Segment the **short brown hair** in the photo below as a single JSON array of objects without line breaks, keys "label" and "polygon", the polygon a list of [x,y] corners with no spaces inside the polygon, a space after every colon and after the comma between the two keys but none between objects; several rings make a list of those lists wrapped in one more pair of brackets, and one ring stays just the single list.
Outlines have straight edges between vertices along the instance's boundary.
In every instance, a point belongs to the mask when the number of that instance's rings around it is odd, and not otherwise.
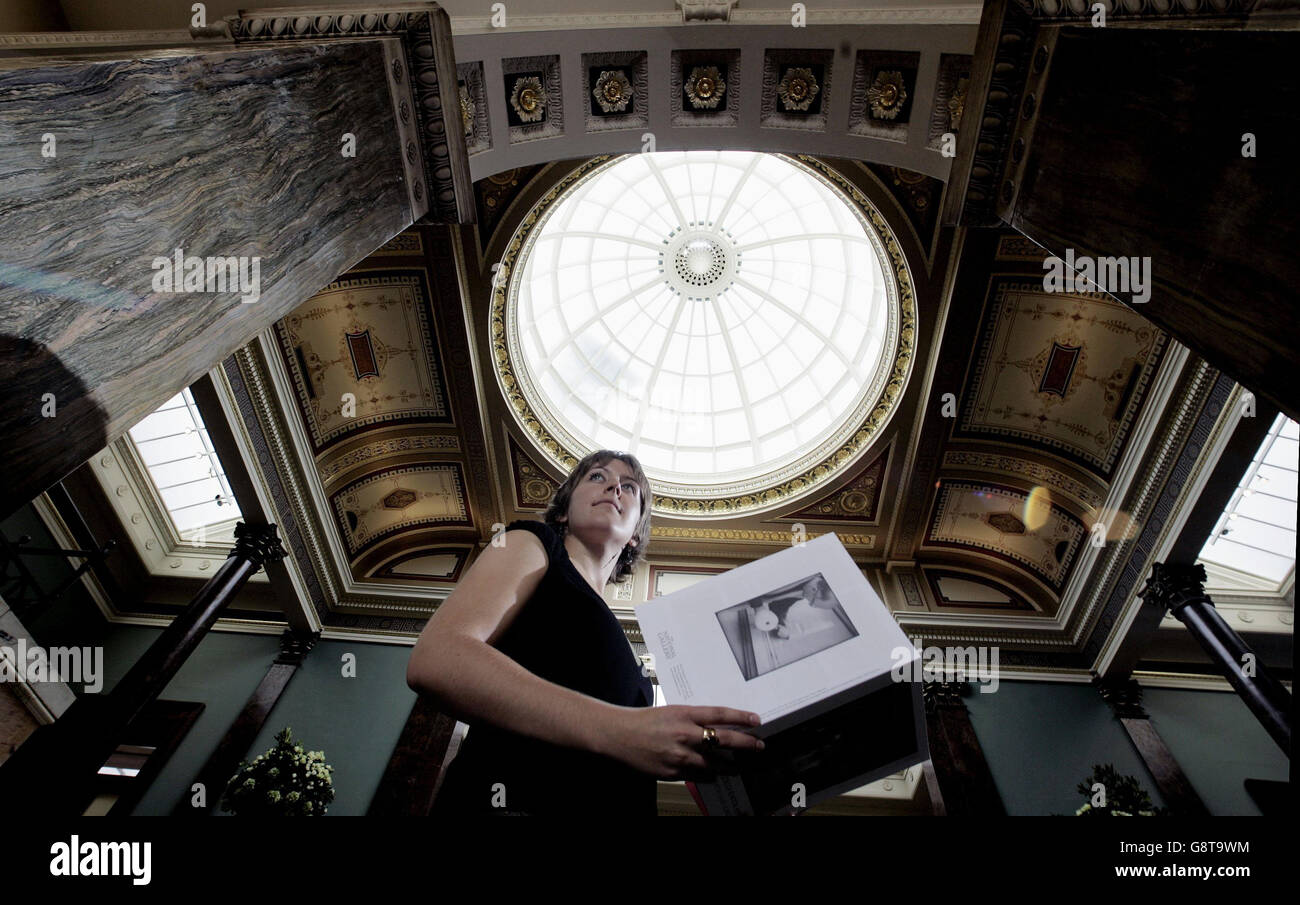
[{"label": "short brown hair", "polygon": [[576,484],[595,467],[604,465],[613,459],[619,459],[631,469],[632,476],[640,488],[640,505],[641,517],[632,537],[638,542],[634,545],[629,542],[620,554],[609,581],[617,583],[633,573],[638,563],[644,559],[650,535],[652,491],[649,481],[636,457],[626,452],[603,449],[588,454],[577,464],[554,494],[543,517],[544,522],[551,526],[563,540],[569,528],[561,518],[567,518],[570,501]]}]

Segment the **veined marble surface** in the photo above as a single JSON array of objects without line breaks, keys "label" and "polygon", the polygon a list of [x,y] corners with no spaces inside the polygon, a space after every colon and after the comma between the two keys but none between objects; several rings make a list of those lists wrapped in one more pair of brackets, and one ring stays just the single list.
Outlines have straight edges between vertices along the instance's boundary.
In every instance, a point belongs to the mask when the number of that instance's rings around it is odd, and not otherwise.
[{"label": "veined marble surface", "polygon": [[[337,42],[130,60],[63,63],[0,71],[0,249],[0,366],[7,405],[0,407],[0,437],[9,455],[0,518],[53,483],[174,394],[412,222],[400,155],[397,126],[379,42]],[[204,258],[202,290],[166,291],[154,262],[176,256]],[[236,258],[259,291],[218,291],[225,267],[208,268],[206,258]],[[355,136],[355,157],[343,156],[345,132]]]}]

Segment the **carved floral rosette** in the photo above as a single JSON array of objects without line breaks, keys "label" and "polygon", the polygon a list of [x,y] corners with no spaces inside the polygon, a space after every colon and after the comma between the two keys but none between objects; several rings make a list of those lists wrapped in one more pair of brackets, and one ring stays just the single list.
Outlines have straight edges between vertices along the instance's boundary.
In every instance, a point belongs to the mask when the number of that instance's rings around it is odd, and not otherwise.
[{"label": "carved floral rosette", "polygon": [[806,67],[792,67],[785,72],[777,87],[777,93],[786,111],[807,112],[821,89],[811,69]]},{"label": "carved floral rosette", "polygon": [[604,113],[618,113],[626,110],[633,97],[633,89],[623,70],[606,70],[601,72],[591,93]]},{"label": "carved floral rosette", "polygon": [[878,74],[866,93],[872,115],[878,118],[892,120],[898,116],[908,97],[902,73],[898,71],[883,71]]},{"label": "carved floral rosette", "polygon": [[717,66],[695,66],[683,86],[688,99],[696,110],[712,110],[717,108],[725,95],[727,86]]},{"label": "carved floral rosette", "polygon": [[542,120],[545,108],[546,95],[540,80],[535,76],[523,76],[516,80],[511,93],[510,103],[517,117],[524,123],[534,123]]}]

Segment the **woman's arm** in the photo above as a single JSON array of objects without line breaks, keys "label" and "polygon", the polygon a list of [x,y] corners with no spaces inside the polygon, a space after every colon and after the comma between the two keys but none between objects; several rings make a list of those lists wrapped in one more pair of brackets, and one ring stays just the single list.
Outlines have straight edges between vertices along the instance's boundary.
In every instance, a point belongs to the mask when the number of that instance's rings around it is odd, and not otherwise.
[{"label": "woman's arm", "polygon": [[619,707],[540,678],[491,645],[504,632],[536,590],[548,567],[547,554],[538,537],[527,530],[517,529],[504,533],[504,546],[488,546],[426,624],[407,664],[406,683],[415,691],[433,697],[443,709],[464,722],[487,722],[507,730],[567,747],[595,750],[604,735],[600,728]]},{"label": "woman's arm", "polygon": [[[491,645],[515,618],[538,587],[549,563],[540,539],[527,530],[506,531],[504,547],[488,546],[425,626],[408,661],[407,683],[413,690],[433,697],[445,711],[466,722],[481,721],[557,745],[583,749],[617,759],[642,771],[665,778],[684,778],[687,769],[709,769],[710,763],[698,750],[704,726],[758,725],[758,715],[733,708],[677,705],[660,707],[620,707],[540,678]],[[723,747],[760,748],[759,739],[728,728],[717,728],[717,739]]]}]

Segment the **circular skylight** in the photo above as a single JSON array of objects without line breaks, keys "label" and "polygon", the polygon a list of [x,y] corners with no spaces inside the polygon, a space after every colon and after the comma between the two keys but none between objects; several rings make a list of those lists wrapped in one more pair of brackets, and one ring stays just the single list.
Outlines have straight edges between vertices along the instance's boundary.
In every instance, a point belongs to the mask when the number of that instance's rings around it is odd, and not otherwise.
[{"label": "circular skylight", "polygon": [[576,457],[593,448],[624,449],[636,454],[659,490],[699,498],[758,491],[831,457],[862,424],[894,367],[894,345],[898,339],[897,290],[880,235],[864,214],[865,198],[854,202],[822,172],[784,156],[756,153],[699,151],[632,154],[589,169],[540,205],[517,234],[504,317],[508,356],[522,396],[547,432]]}]

